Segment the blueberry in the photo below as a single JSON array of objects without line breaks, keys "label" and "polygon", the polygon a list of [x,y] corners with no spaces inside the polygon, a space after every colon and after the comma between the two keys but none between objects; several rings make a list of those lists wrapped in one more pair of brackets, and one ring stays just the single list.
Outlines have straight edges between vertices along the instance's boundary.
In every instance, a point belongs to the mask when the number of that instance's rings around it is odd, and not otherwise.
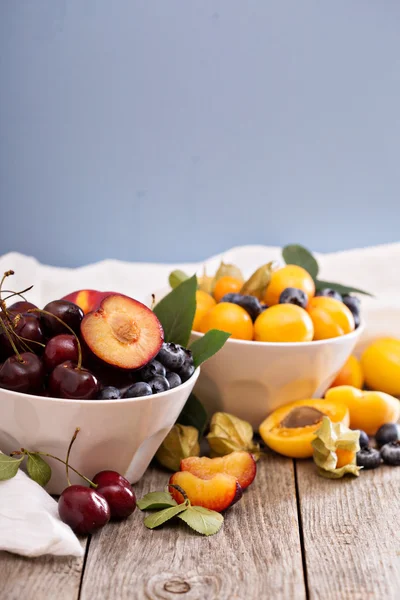
[{"label": "blueberry", "polygon": [[308,302],[308,298],[304,291],[300,289],[292,287],[288,287],[283,290],[281,294],[279,299],[279,303],[289,303],[294,304],[303,308],[306,308]]},{"label": "blueberry", "polygon": [[352,313],[353,315],[355,325],[355,329],[357,329],[359,327],[361,320],[360,315],[357,313]]},{"label": "blueberry", "polygon": [[370,441],[369,436],[364,431],[360,430],[359,444],[361,449],[366,448],[368,448]]},{"label": "blueberry", "polygon": [[361,307],[361,303],[358,297],[347,294],[343,296],[343,303],[350,309],[353,314],[359,314],[360,312]]},{"label": "blueberry", "polygon": [[157,375],[165,376],[166,370],[163,364],[157,360],[153,360],[146,365],[141,369],[135,373],[140,380],[147,381]]},{"label": "blueberry", "polygon": [[323,296],[333,298],[339,301],[343,302],[343,300],[341,294],[335,290],[328,288],[323,288],[325,289],[321,289],[316,292],[315,296]]},{"label": "blueberry", "polygon": [[193,359],[192,351],[189,349],[187,349],[183,348],[185,355],[185,363],[192,365],[194,364]]},{"label": "blueberry", "polygon": [[[166,369],[174,371],[180,368],[183,364],[186,358],[184,349],[179,345],[172,343],[163,343],[162,347],[158,354],[157,359],[164,365]],[[163,373],[158,373],[165,376],[165,372]]]},{"label": "blueberry", "polygon": [[240,297],[241,295],[237,293],[227,293],[221,298],[220,302],[237,303],[237,301]]},{"label": "blueberry", "polygon": [[396,441],[393,441],[386,444],[382,447],[380,452],[383,460],[386,464],[393,466],[400,466],[400,440]]},{"label": "blueberry", "polygon": [[380,466],[381,462],[381,457],[379,451],[372,448],[363,448],[357,453],[356,458],[357,466],[360,466],[367,470],[376,468]]},{"label": "blueberry", "polygon": [[104,400],[115,399],[120,399],[121,397],[121,393],[119,389],[113,386],[105,386],[100,392],[98,396],[98,399]]},{"label": "blueberry", "polygon": [[180,377],[177,373],[173,372],[167,372],[166,377],[169,383],[170,387],[170,389],[177,387],[181,385],[182,381]]},{"label": "blueberry", "polygon": [[148,380],[148,384],[151,388],[153,392],[154,393],[158,393],[166,391],[171,388],[168,379],[164,376],[160,375],[156,375],[151,379]]},{"label": "blueberry", "polygon": [[400,440],[400,425],[396,423],[388,423],[381,426],[378,430],[375,435],[375,439],[378,447],[381,447],[387,443],[396,441]]},{"label": "blueberry", "polygon": [[182,381],[183,382],[187,381],[193,374],[195,370],[195,368],[194,364],[187,361],[184,364],[179,371],[179,375]]},{"label": "blueberry", "polygon": [[123,398],[132,398],[152,395],[152,390],[151,386],[147,383],[143,381],[139,382],[136,382],[128,388],[124,394]]}]

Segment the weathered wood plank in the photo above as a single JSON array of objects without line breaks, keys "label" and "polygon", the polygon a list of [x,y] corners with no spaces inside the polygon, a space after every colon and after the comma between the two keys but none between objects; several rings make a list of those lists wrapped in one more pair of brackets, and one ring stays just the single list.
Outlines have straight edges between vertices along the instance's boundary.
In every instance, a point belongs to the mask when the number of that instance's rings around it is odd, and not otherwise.
[{"label": "weathered wood plank", "polygon": [[309,594],[311,600],[354,600],[379,599],[392,600],[400,598],[400,469],[385,467],[362,473],[358,479],[348,478],[338,481],[332,481],[319,477],[312,462],[298,461],[296,465]]},{"label": "weathered wood plank", "polygon": [[[81,600],[126,600],[172,600],[178,596],[190,600],[221,600],[270,598],[274,599],[305,598],[305,593],[298,525],[293,466],[292,462],[278,457],[269,456],[259,463],[259,470],[256,480],[243,499],[228,512],[222,530],[216,535],[208,538],[197,535],[181,523],[167,525],[158,530],[148,531],[143,524],[144,515],[137,510],[128,521],[109,526],[92,538],[83,580]],[[138,497],[150,491],[162,489],[167,481],[167,474],[150,469],[136,489]]]},{"label": "weathered wood plank", "polygon": [[[27,558],[4,552],[0,552],[0,571],[1,575],[0,592],[0,600],[78,600],[79,591],[84,558],[46,556],[35,558]],[[86,541],[82,541],[83,546],[86,547]]]}]

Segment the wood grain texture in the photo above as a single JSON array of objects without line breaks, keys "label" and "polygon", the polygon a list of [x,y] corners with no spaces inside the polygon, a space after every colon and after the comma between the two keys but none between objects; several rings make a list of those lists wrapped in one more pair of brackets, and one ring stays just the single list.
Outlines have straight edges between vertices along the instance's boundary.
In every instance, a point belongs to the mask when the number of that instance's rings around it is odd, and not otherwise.
[{"label": "wood grain texture", "polygon": [[[1,575],[0,592],[0,600],[78,600],[79,591],[84,559],[82,558],[45,556],[36,558],[27,558],[4,552],[0,552],[0,571]],[[83,546],[86,547],[86,541],[82,541]]]},{"label": "wood grain texture", "polygon": [[377,599],[392,600],[400,598],[400,469],[386,466],[373,471],[362,472],[359,478],[345,478],[339,481],[328,480],[318,476],[312,461],[298,461],[296,467],[309,593],[310,600],[360,600]]},{"label": "wood grain texture", "polygon": [[[301,600],[305,595],[296,503],[293,462],[282,458],[269,456],[258,463],[258,473],[254,483],[245,494],[243,499],[226,513],[224,525],[218,534],[207,538],[196,534],[180,521],[150,532],[143,524],[145,514],[137,510],[128,521],[109,526],[92,538],[82,585],[81,600],[126,600],[173,600],[178,597],[187,600],[248,600],[264,598]],[[168,473],[149,469],[141,483],[136,486],[138,498],[151,491],[162,490],[168,480]]]}]

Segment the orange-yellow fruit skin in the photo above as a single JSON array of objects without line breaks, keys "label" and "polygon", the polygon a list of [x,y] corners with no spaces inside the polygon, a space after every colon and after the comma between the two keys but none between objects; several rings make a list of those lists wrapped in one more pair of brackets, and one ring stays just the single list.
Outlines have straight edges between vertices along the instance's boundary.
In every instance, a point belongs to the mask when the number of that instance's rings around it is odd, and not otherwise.
[{"label": "orange-yellow fruit skin", "polygon": [[199,331],[200,324],[202,319],[209,309],[216,305],[216,302],[213,297],[209,294],[201,290],[196,290],[196,310],[194,319],[192,329],[196,331]]},{"label": "orange-yellow fruit skin", "polygon": [[340,422],[348,427],[350,419],[348,409],[343,403],[321,399],[307,399],[293,402],[278,409],[268,416],[261,425],[259,429],[260,434],[265,443],[273,450],[283,455],[293,458],[310,458],[313,454],[313,448],[311,444],[315,437],[315,433],[320,426],[320,422],[309,426],[294,428],[289,428],[281,427],[280,424],[289,412],[297,407],[308,406],[315,408],[330,418],[332,422]]},{"label": "orange-yellow fruit skin", "polygon": [[247,311],[236,304],[223,302],[216,305],[205,314],[200,323],[200,332],[205,333],[212,329],[218,329],[230,333],[232,338],[244,340],[248,341],[253,339],[253,323]]},{"label": "orange-yellow fruit skin", "polygon": [[400,340],[395,338],[381,338],[372,343],[363,353],[361,358],[361,362],[366,382],[369,388],[383,391],[391,395],[400,396]]},{"label": "orange-yellow fruit skin", "polygon": [[315,284],[310,274],[302,267],[295,265],[287,265],[273,272],[265,293],[264,300],[268,307],[279,303],[279,299],[282,292],[288,287],[292,287],[300,289],[304,291],[310,300],[315,294]]},{"label": "orange-yellow fruit skin", "polygon": [[360,362],[355,356],[351,355],[346,362],[331,385],[330,387],[335,387],[345,385],[349,385],[359,389],[362,389],[364,381],[363,373]]},{"label": "orange-yellow fruit skin", "polygon": [[216,282],[213,293],[215,299],[218,303],[222,299],[225,294],[232,293],[238,293],[240,290],[243,284],[239,279],[229,276],[223,276]]},{"label": "orange-yellow fruit skin", "polygon": [[355,457],[355,452],[339,448],[336,450],[337,460],[336,468],[340,468],[349,464],[352,463]]},{"label": "orange-yellow fruit skin", "polygon": [[307,342],[313,339],[314,330],[312,320],[306,311],[301,307],[291,304],[280,304],[271,307],[262,312],[257,318],[254,324],[254,338],[257,341],[272,342]]},{"label": "orange-yellow fruit skin", "polygon": [[322,340],[341,336],[352,332],[355,328],[354,318],[350,310],[341,302],[333,298],[321,296],[318,296],[311,299],[307,307],[307,310],[313,322],[314,328],[314,340]]},{"label": "orange-yellow fruit skin", "polygon": [[350,416],[350,427],[353,429],[359,429],[363,430],[369,435],[374,435],[381,425],[390,422],[397,422],[400,417],[400,401],[392,396],[383,392],[373,391],[363,391],[351,386],[340,386],[329,389],[326,393],[325,397],[328,402],[340,402],[344,404],[348,407]]}]

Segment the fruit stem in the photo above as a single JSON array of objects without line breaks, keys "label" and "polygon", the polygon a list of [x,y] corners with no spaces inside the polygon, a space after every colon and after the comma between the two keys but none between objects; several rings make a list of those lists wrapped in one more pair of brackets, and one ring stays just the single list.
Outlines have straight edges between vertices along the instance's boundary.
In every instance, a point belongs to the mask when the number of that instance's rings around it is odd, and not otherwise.
[{"label": "fruit stem", "polygon": [[27,288],[19,292],[15,292],[10,290],[3,290],[4,293],[9,293],[10,295],[3,299],[4,302],[12,298],[13,297],[17,296],[21,297],[25,302],[26,300],[26,298],[22,295],[25,293],[31,290],[34,286],[32,285]]},{"label": "fruit stem", "polygon": [[[95,488],[99,487],[98,486],[69,464],[68,463],[68,468],[70,469],[78,475],[88,483],[91,487]],[[58,457],[48,453],[37,451],[31,453],[35,454],[48,457],[58,461],[59,462],[65,465],[66,465],[66,462]]]},{"label": "fruit stem", "polygon": [[1,326],[3,329],[17,357],[17,360],[22,363],[24,362],[15,344],[9,331],[7,327],[4,323],[2,318],[0,316],[0,322]]},{"label": "fruit stem", "polygon": [[188,502],[190,503],[189,499],[184,489],[178,485],[173,484],[169,484],[168,487],[168,488],[172,488],[177,490],[183,497],[184,498],[184,502]]},{"label": "fruit stem", "polygon": [[0,298],[1,300],[2,286],[6,278],[12,275],[14,275],[14,271],[13,270],[9,270],[4,273],[2,278],[0,282]]},{"label": "fruit stem", "polygon": [[74,442],[81,428],[77,427],[70,442],[67,452],[66,461],[65,463],[66,467],[66,474],[68,485],[68,486],[72,486],[69,478],[69,458],[71,449]]},{"label": "fruit stem", "polygon": [[78,337],[73,329],[68,325],[60,318],[46,310],[36,308],[34,309],[30,309],[26,312],[30,313],[33,312],[37,312],[42,313],[54,318],[68,329],[74,336],[77,342],[78,350],[78,361],[77,365],[78,369],[81,369],[82,365],[82,353],[81,344]]}]

